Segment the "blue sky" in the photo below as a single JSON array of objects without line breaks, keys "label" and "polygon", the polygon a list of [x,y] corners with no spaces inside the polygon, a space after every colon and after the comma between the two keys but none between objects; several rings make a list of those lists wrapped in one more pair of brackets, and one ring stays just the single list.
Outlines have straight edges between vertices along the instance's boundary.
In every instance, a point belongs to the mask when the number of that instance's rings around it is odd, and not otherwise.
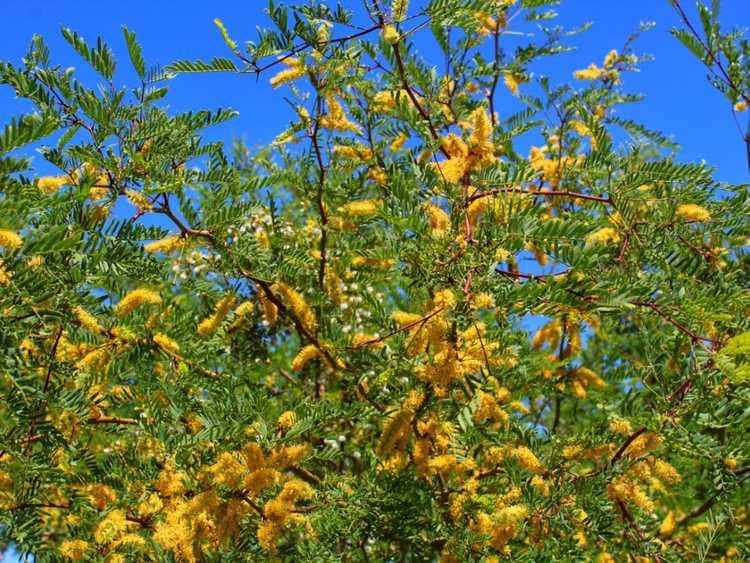
[{"label": "blue sky", "polygon": [[[717,168],[717,179],[739,184],[749,180],[743,146],[727,101],[706,82],[704,68],[668,32],[677,20],[667,0],[565,0],[558,9],[561,23],[571,28],[592,20],[593,28],[571,40],[578,50],[555,58],[541,69],[558,82],[569,80],[572,71],[600,61],[609,49],[618,48],[641,21],[656,21],[656,27],[641,38],[635,50],[655,56],[655,61],[643,64],[642,72],[625,76],[626,90],[646,95],[646,101],[628,108],[624,115],[666,133],[682,146],[681,160],[704,160]],[[267,2],[256,0],[173,0],[3,0],[3,17],[0,21],[0,60],[19,63],[34,32],[43,36],[51,48],[53,60],[65,66],[86,67],[61,37],[60,26],[68,26],[92,42],[99,34],[113,47],[123,70],[129,67],[120,25],[125,24],[139,36],[147,62],[165,65],[177,59],[209,59],[214,56],[227,56],[227,49],[211,20],[220,17],[236,40],[254,39],[256,25],[268,25],[262,9]],[[240,117],[210,132],[211,136],[229,141],[234,136],[243,137],[250,146],[270,142],[284,127],[290,113],[281,96],[268,85],[268,75],[257,81],[251,75],[183,75],[172,81],[167,103],[176,111],[230,106],[240,112]],[[749,0],[722,0],[724,26],[750,26]],[[0,88],[0,121],[7,124],[11,115],[31,110],[25,102],[15,100],[10,88]],[[128,70],[118,76],[125,81],[133,78]],[[499,103],[498,110],[506,114],[512,109]],[[360,0],[350,2],[353,8],[362,6]],[[6,561],[17,560],[12,554],[5,554]],[[412,0],[413,8],[423,3]],[[424,55],[433,54],[427,46]]]}]

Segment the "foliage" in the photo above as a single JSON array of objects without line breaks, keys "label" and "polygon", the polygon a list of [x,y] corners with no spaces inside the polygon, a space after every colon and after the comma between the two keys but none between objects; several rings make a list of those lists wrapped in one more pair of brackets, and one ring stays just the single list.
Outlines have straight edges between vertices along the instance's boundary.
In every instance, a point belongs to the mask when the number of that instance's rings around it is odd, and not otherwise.
[{"label": "foliage", "polygon": [[720,17],[721,4],[719,0],[713,0],[710,7],[700,1],[696,3],[700,24],[698,25],[691,20],[679,0],[669,0],[679,16],[684,28],[671,31],[684,46],[704,64],[708,72],[707,78],[712,85],[725,96],[732,106],[733,115],[746,146],[748,169],[750,171],[750,119],[745,126],[741,126],[738,115],[747,111],[750,106],[750,43],[745,37],[745,30],[734,29],[728,33],[722,33]]},{"label": "foliage", "polygon": [[[129,58],[139,82],[133,89],[116,84],[117,60],[101,38],[94,47],[66,28],[62,35],[101,78],[95,89],[79,81],[74,71],[54,65],[42,39],[35,36],[21,65],[1,63],[0,80],[37,107],[36,113],[10,120],[0,137],[0,389],[0,536],[40,560],[149,561],[287,560],[292,561],[574,561],[669,561],[747,558],[750,395],[749,195],[745,186],[719,185],[705,164],[681,163],[670,140],[621,114],[621,106],[641,99],[624,91],[623,77],[639,65],[633,37],[560,85],[533,72],[538,60],[564,51],[573,32],[551,25],[553,0],[430,0],[420,9],[398,0],[388,7],[372,2],[365,24],[341,6],[268,4],[274,27],[242,45],[219,19],[215,22],[231,54],[206,62],[178,61],[165,70],[147,65],[134,33],[123,27]],[[203,130],[235,117],[230,109],[174,114],[164,106],[169,84],[179,73],[209,70],[263,75],[290,100],[293,118],[274,143],[257,151],[204,140]],[[421,58],[414,43],[430,38],[444,56],[440,64]],[[38,168],[23,149],[44,139]]]}]

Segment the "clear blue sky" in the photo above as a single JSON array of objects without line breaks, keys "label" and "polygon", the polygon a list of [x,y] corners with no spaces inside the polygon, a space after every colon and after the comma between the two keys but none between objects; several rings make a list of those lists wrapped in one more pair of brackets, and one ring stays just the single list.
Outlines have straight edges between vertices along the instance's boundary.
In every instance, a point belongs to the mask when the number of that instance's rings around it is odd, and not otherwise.
[{"label": "clear blue sky", "polygon": [[[647,95],[646,101],[630,107],[625,115],[672,136],[683,148],[681,159],[704,160],[717,167],[717,178],[738,184],[748,181],[743,145],[726,101],[706,82],[704,69],[669,33],[677,18],[666,0],[564,0],[558,9],[561,22],[569,28],[591,20],[595,23],[589,31],[572,39],[578,51],[554,58],[554,65],[544,65],[543,71],[559,81],[568,80],[572,71],[594,61],[599,62],[609,49],[621,46],[627,35],[636,29],[640,21],[653,20],[657,26],[642,38],[636,46],[638,51],[653,54],[657,60],[644,64],[641,74],[626,75],[626,89]],[[119,25],[125,24],[136,33],[142,44],[147,62],[165,65],[176,59],[196,59],[229,54],[211,20],[220,16],[236,40],[253,39],[256,25],[268,25],[264,14],[265,0],[183,0],[179,1],[159,0],[3,0],[3,17],[0,21],[0,60],[19,62],[33,33],[38,33],[47,39],[55,61],[85,69],[85,65],[62,39],[59,29],[64,25],[76,30],[92,43],[99,34],[111,44],[121,62],[120,69],[130,69]],[[270,88],[267,75],[258,82],[250,75],[215,74],[179,77],[173,81],[167,101],[176,111],[229,106],[240,111],[240,117],[211,132],[211,136],[229,140],[233,136],[243,136],[250,145],[266,143],[282,130],[289,117],[288,108],[279,94]],[[750,26],[749,0],[723,0],[723,20],[727,26]],[[31,109],[15,99],[9,88],[0,88],[0,112],[4,124],[12,114]],[[352,9],[361,9],[361,0],[351,0]],[[126,83],[131,77],[126,71],[119,76]],[[425,2],[412,0],[412,9]]]}]

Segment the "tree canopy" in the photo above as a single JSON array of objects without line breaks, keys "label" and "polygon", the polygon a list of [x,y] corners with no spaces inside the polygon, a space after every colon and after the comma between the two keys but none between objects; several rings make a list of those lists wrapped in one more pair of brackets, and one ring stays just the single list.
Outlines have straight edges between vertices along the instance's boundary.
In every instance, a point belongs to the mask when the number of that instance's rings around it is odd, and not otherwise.
[{"label": "tree canopy", "polygon": [[[271,1],[265,9],[274,26],[243,42],[217,19],[227,56],[155,67],[146,61],[134,32],[122,27],[128,50],[117,57],[101,37],[93,42],[64,27],[63,37],[98,77],[90,85],[56,63],[41,37],[35,36],[22,62],[0,62],[0,82],[37,109],[9,120],[0,137],[0,539],[39,561],[598,561],[743,560],[750,556],[748,505],[750,398],[750,202],[746,185],[722,185],[706,163],[684,163],[670,138],[626,117],[626,105],[644,101],[627,90],[627,75],[640,67],[636,33],[557,84],[534,70],[540,59],[559,55],[586,29],[567,30],[555,24],[554,0],[485,0],[367,1],[360,11],[315,1],[285,6]],[[226,108],[177,113],[168,108],[169,83],[196,71],[211,88],[211,72],[234,72],[269,81],[290,104],[275,142],[260,148],[205,140],[205,130],[237,115]],[[738,116],[750,103],[750,48],[739,32],[721,32],[718,2],[700,7],[698,24],[676,0],[675,36],[700,58]],[[127,87],[115,77],[123,59],[138,77]],[[428,61],[414,45],[431,40],[441,58]]]}]

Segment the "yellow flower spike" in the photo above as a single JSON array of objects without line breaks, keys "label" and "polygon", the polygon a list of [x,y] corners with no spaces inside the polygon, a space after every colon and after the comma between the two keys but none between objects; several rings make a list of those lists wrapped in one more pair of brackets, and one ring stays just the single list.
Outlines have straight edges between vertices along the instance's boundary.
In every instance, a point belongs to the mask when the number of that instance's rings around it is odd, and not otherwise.
[{"label": "yellow flower spike", "polygon": [[301,293],[279,280],[272,288],[279,293],[305,329],[311,332],[315,332],[317,325],[316,315]]},{"label": "yellow flower spike", "polygon": [[659,529],[659,535],[666,538],[671,536],[675,529],[676,525],[676,520],[673,511],[670,510],[665,517],[662,522]]},{"label": "yellow flower spike", "polygon": [[279,72],[270,79],[270,83],[273,88],[277,88],[287,83],[304,76],[306,69],[303,62],[299,59],[294,57],[287,57],[282,61],[288,68]]},{"label": "yellow flower spike", "polygon": [[296,414],[292,411],[284,411],[279,417],[277,421],[277,426],[283,430],[288,430],[293,427],[297,420]]},{"label": "yellow flower spike", "polygon": [[301,371],[308,363],[314,359],[322,356],[321,350],[314,345],[311,344],[304,347],[300,350],[292,361],[291,367],[295,371]]},{"label": "yellow flower spike", "polygon": [[156,333],[153,337],[154,343],[158,345],[162,349],[167,352],[173,354],[179,353],[180,349],[179,345],[172,339],[166,335],[162,333]]},{"label": "yellow flower spike", "polygon": [[543,474],[546,470],[534,453],[528,448],[524,446],[519,446],[511,449],[511,455],[516,459],[520,466],[537,474]]},{"label": "yellow flower spike", "polygon": [[409,136],[406,132],[401,132],[398,136],[389,146],[390,150],[394,152],[399,151],[403,147],[404,143],[408,140]]},{"label": "yellow flower spike", "polygon": [[140,288],[126,294],[119,303],[115,306],[115,313],[118,317],[123,318],[127,317],[137,308],[145,304],[157,305],[162,303],[162,300],[158,293],[144,288]]},{"label": "yellow flower spike", "polygon": [[431,203],[427,203],[423,206],[427,214],[428,222],[432,230],[432,234],[437,238],[443,238],[450,228],[451,224],[450,216],[437,205]]},{"label": "yellow flower spike", "polygon": [[608,73],[603,69],[599,68],[598,66],[592,63],[586,69],[580,70],[574,72],[574,78],[581,80],[598,80],[605,76]]},{"label": "yellow flower spike", "polygon": [[504,83],[506,87],[514,96],[518,96],[520,93],[520,85],[524,82],[523,78],[509,71],[504,73]]},{"label": "yellow flower spike", "polygon": [[144,212],[153,210],[153,205],[146,195],[136,190],[128,189],[125,194],[130,203],[141,211]]},{"label": "yellow flower spike", "polygon": [[22,237],[15,232],[11,230],[5,229],[0,229],[0,248],[8,250],[14,250],[22,245],[23,241]]},{"label": "yellow flower spike", "polygon": [[602,244],[604,245],[612,243],[618,243],[621,239],[619,233],[614,229],[610,227],[603,227],[593,232],[586,236],[586,246],[592,246],[598,244]]},{"label": "yellow flower spike", "polygon": [[403,20],[406,16],[408,10],[409,4],[409,0],[392,0],[391,5],[391,13],[393,20],[397,22]]},{"label": "yellow flower spike", "polygon": [[146,253],[156,253],[160,252],[168,254],[185,246],[186,241],[184,238],[177,236],[171,236],[160,240],[145,244],[143,248]]},{"label": "yellow flower spike", "polygon": [[197,330],[198,335],[204,337],[208,336],[216,332],[234,304],[235,300],[234,294],[231,292],[225,296],[215,305],[213,314],[199,323]]},{"label": "yellow flower spike", "polygon": [[47,194],[51,193],[55,193],[61,189],[64,186],[68,184],[69,180],[67,176],[46,176],[38,178],[37,182],[37,186],[40,191]]},{"label": "yellow flower spike", "polygon": [[106,515],[98,524],[94,532],[94,537],[97,544],[106,544],[111,542],[123,534],[128,528],[130,524],[126,518],[125,510],[113,510]]},{"label": "yellow flower spike", "polygon": [[65,540],[60,545],[60,554],[64,558],[73,561],[83,561],[86,557],[86,553],[89,547],[88,543],[82,540]]},{"label": "yellow flower spike", "polygon": [[606,56],[603,64],[606,69],[611,69],[618,60],[619,56],[617,50],[611,50]]},{"label": "yellow flower spike", "polygon": [[675,212],[676,216],[688,222],[706,222],[710,220],[711,216],[708,210],[703,207],[696,204],[683,204],[678,206]]},{"label": "yellow flower spike", "polygon": [[382,200],[359,200],[350,202],[339,208],[338,211],[345,215],[357,217],[365,217],[375,215],[382,204]]},{"label": "yellow flower spike", "polygon": [[386,24],[382,29],[381,36],[384,41],[392,45],[398,43],[401,37],[396,27],[390,24]]}]

